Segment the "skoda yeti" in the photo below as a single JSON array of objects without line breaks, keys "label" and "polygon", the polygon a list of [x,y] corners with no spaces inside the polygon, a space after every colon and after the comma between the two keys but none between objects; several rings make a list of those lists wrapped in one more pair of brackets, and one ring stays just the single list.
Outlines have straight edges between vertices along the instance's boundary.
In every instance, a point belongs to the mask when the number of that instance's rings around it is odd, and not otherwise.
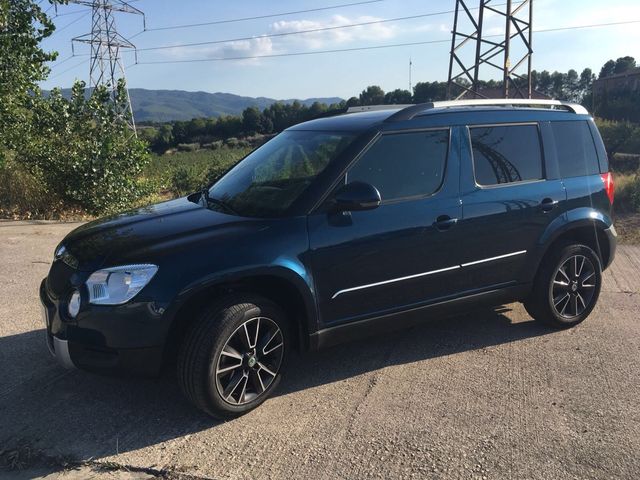
[{"label": "skoda yeti", "polygon": [[482,101],[476,100],[397,107],[372,107],[311,121],[291,127],[248,155],[209,188],[189,196],[90,222],[71,232],[58,247],[49,274],[40,286],[49,349],[63,365],[98,372],[158,373],[166,365],[175,365],[183,393],[199,408],[216,417],[234,417],[260,405],[276,388],[291,350],[315,350],[370,333],[393,329],[479,306],[521,301],[532,318],[556,328],[573,327],[591,314],[600,293],[602,272],[613,260],[617,241],[612,221],[613,185],[605,149],[592,118],[582,106],[554,101]]}]

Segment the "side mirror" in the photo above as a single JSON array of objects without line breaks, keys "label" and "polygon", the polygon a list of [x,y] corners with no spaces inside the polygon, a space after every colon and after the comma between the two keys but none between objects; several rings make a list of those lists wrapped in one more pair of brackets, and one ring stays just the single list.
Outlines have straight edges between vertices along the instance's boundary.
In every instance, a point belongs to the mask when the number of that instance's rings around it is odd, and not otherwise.
[{"label": "side mirror", "polygon": [[370,184],[362,182],[355,181],[345,185],[338,190],[334,196],[334,210],[339,212],[350,211],[359,211],[375,209],[381,204],[381,196],[377,188]]}]

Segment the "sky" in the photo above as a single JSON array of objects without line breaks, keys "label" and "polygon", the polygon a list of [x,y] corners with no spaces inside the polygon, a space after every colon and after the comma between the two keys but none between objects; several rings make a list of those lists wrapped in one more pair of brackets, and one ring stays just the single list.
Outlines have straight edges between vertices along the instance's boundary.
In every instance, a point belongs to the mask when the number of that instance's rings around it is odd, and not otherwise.
[{"label": "sky", "polygon": [[[281,99],[295,98],[356,96],[368,85],[380,85],[385,91],[409,87],[409,62],[411,58],[412,81],[447,81],[454,0],[380,0],[352,5],[366,0],[179,0],[135,0],[130,4],[145,13],[147,31],[143,31],[142,16],[117,12],[115,20],[119,33],[137,48],[137,64],[133,50],[124,50],[123,57],[129,87],[230,93],[255,97],[260,96]],[[640,60],[640,0],[534,0],[534,31],[607,23],[639,21],[625,25],[534,33],[533,69],[560,70],[592,68],[596,73],[607,60],[630,55]],[[71,39],[91,31],[90,8],[72,4],[58,7],[54,21],[58,30],[42,44],[45,49],[59,51],[59,59],[51,64],[51,75],[42,88],[69,87],[75,79],[89,80],[89,45],[76,43],[72,58]],[[181,28],[164,28],[344,5],[350,6],[250,20]],[[504,34],[504,22],[495,14],[487,19],[485,32],[495,35]],[[362,23],[367,25],[283,36],[264,36]],[[502,78],[499,71],[486,67],[479,72],[482,79]],[[244,39],[189,47],[179,47],[184,44],[240,39]],[[357,49],[362,47],[384,47],[376,49],[318,53],[325,50]],[[510,62],[514,65],[523,51],[516,45]],[[313,53],[308,55],[263,57],[302,52]],[[221,59],[256,56],[261,58],[226,60]],[[384,46],[433,42],[389,48]],[[464,58],[472,50],[466,47],[461,52]],[[479,0],[466,0],[470,6],[479,4]],[[502,0],[493,0],[496,5],[504,4]]]}]

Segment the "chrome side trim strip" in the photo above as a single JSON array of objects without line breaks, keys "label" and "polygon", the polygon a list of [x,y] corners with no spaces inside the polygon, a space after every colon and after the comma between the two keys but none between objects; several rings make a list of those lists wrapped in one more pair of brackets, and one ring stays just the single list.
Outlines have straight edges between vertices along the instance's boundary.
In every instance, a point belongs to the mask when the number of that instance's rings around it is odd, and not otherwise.
[{"label": "chrome side trim strip", "polygon": [[425,272],[408,276],[396,278],[378,282],[345,289],[337,291],[331,298],[332,300],[345,293],[356,291],[392,283],[413,279],[430,275],[454,270],[475,265],[519,255],[525,254],[528,251],[524,250],[522,251],[514,252],[507,254],[475,261],[432,271]]},{"label": "chrome side trim strip", "polygon": [[497,260],[514,256],[525,254],[528,251],[524,250],[507,254],[475,261],[463,264],[460,266],[465,267]]},{"label": "chrome side trim strip", "polygon": [[359,290],[392,283],[398,282],[430,275],[452,270],[458,269],[461,267],[458,265],[454,266],[432,271],[417,274],[383,281],[365,285],[350,288],[341,290],[337,292],[333,295],[332,299],[334,299],[340,295],[346,293]]}]

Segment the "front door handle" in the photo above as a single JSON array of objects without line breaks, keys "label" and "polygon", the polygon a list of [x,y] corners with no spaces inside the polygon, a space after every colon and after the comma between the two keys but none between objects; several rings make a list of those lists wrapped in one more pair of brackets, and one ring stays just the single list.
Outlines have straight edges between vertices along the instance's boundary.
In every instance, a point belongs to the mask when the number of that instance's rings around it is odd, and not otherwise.
[{"label": "front door handle", "polygon": [[442,231],[447,230],[456,224],[458,220],[457,218],[452,218],[447,215],[439,215],[433,225],[434,225],[437,230]]},{"label": "front door handle", "polygon": [[544,212],[548,212],[554,209],[558,202],[557,200],[554,200],[550,198],[544,198],[540,203],[541,208]]}]

